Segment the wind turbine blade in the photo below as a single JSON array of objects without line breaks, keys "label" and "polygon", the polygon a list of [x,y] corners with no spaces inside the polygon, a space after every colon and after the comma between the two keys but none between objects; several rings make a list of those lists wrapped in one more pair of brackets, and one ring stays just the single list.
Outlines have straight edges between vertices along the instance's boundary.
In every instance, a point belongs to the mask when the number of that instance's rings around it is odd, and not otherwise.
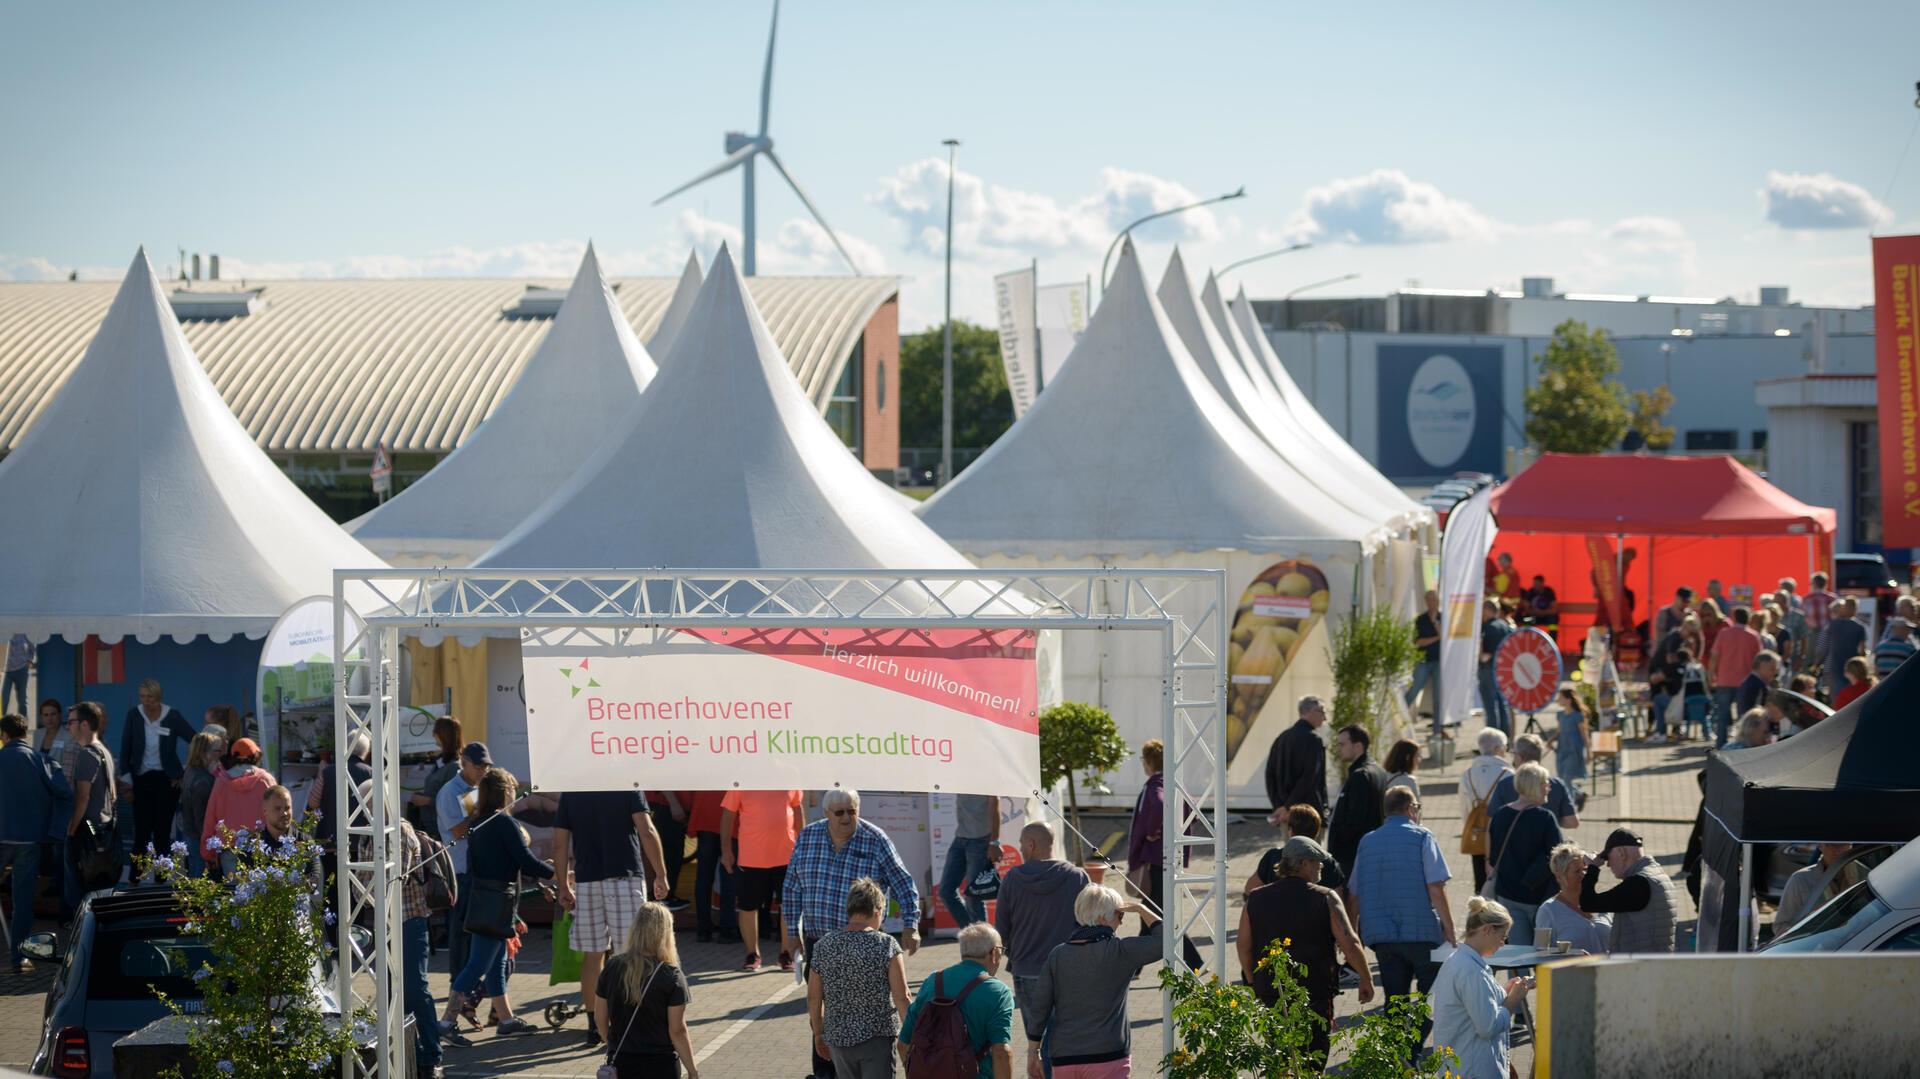
[{"label": "wind turbine blade", "polygon": [[861,273],[859,268],[821,213],[797,183],[772,150],[767,150],[765,156],[780,174],[829,238],[855,274]]},{"label": "wind turbine blade", "polygon": [[759,135],[763,137],[768,134],[769,124],[771,85],[779,8],[779,0],[774,0],[773,10],[763,74],[760,99]]},{"label": "wind turbine blade", "polygon": [[652,204],[657,205],[705,181],[721,174],[739,165],[759,149],[758,144],[750,144],[740,148],[720,163],[656,199]]}]

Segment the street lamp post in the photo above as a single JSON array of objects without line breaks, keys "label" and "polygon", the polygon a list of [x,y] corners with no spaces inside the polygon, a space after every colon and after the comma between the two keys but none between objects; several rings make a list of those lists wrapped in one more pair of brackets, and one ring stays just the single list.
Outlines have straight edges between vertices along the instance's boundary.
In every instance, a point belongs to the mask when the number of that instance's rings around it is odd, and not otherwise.
[{"label": "street lamp post", "polygon": [[1108,270],[1111,258],[1118,245],[1134,228],[1151,221],[1221,202],[1244,197],[1246,193],[1244,186],[1232,192],[1200,201],[1192,204],[1155,212],[1140,218],[1129,224],[1118,233],[1110,244],[1103,259],[1101,278],[1103,293],[1106,286]]},{"label": "street lamp post", "polygon": [[1310,283],[1296,288],[1285,294],[1282,302],[1289,301],[1298,294],[1306,291],[1354,279],[1361,276],[1358,272],[1345,274],[1335,277]]},{"label": "street lamp post", "polygon": [[1286,247],[1269,251],[1238,260],[1227,265],[1214,273],[1217,278],[1223,278],[1229,273],[1236,269],[1251,263],[1307,249],[1313,246],[1311,242],[1299,242]]},{"label": "street lamp post", "polygon": [[942,375],[942,438],[939,486],[943,486],[953,478],[953,423],[952,294],[953,206],[955,154],[960,141],[950,137],[942,142],[949,149],[949,172],[947,190],[945,273],[945,298]]}]

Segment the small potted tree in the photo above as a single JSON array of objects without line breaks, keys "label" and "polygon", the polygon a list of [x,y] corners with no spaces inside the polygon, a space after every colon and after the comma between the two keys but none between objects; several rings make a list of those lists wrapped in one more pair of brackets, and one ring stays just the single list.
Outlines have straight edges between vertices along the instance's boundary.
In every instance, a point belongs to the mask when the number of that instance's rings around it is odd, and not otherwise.
[{"label": "small potted tree", "polygon": [[[1080,783],[1099,784],[1103,775],[1124,765],[1129,755],[1129,748],[1110,713],[1096,705],[1069,701],[1052,706],[1039,716],[1040,757],[1043,786],[1051,791],[1064,779],[1067,784],[1070,816],[1076,844],[1083,827],[1076,792]],[[1104,871],[1104,866],[1088,866],[1089,875]]]}]

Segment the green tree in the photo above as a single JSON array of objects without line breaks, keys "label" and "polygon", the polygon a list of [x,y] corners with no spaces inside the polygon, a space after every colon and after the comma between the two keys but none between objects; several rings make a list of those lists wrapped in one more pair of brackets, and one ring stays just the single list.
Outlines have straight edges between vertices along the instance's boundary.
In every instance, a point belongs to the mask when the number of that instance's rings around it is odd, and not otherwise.
[{"label": "green tree", "polygon": [[1671,390],[1664,384],[1647,391],[1634,391],[1630,394],[1631,430],[1645,448],[1656,451],[1664,451],[1672,445],[1675,437],[1674,429],[1662,421],[1675,402]]},{"label": "green tree", "polygon": [[[957,320],[954,324],[953,360],[954,372],[954,447],[982,449],[990,445],[1013,423],[1012,402],[1001,361],[997,330]],[[901,444],[905,447],[940,447],[943,334],[938,324],[927,331],[902,335],[900,352],[901,418]]]},{"label": "green tree", "polygon": [[[264,832],[220,828],[213,847],[233,853],[237,864],[222,880],[188,873],[185,843],[174,842],[170,854],[136,857],[136,873],[150,872],[175,891],[185,933],[205,949],[206,962],[189,973],[204,995],[200,1002],[183,1004],[157,994],[174,1016],[193,1016],[186,1079],[282,1079],[287,1076],[338,1072],[340,1059],[373,1034],[364,1011],[342,1019],[330,1016],[318,980],[328,958],[333,915],[326,911],[310,871],[320,860],[320,846],[311,838],[309,817],[298,832],[273,843]],[[183,948],[177,962],[190,965],[192,952]]]},{"label": "green tree", "polygon": [[1049,707],[1039,718],[1040,760],[1043,786],[1050,790],[1064,779],[1068,784],[1070,815],[1076,835],[1082,831],[1077,795],[1079,782],[1099,783],[1103,775],[1124,765],[1129,755],[1129,748],[1110,712],[1089,703],[1069,701]]},{"label": "green tree", "polygon": [[1539,357],[1540,372],[1537,384],[1526,391],[1526,435],[1542,451],[1593,454],[1617,448],[1630,427],[1631,418],[1625,394],[1615,379],[1620,367],[1617,352],[1604,330],[1595,330],[1578,321],[1571,319],[1557,326],[1552,340]]}]

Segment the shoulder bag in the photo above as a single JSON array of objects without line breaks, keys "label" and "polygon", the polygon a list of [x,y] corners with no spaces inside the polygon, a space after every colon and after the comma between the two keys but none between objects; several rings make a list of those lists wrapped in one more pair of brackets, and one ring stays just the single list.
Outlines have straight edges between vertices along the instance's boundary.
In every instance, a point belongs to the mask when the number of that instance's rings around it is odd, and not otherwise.
[{"label": "shoulder bag", "polygon": [[653,968],[649,973],[638,999],[633,1002],[633,1009],[618,1041],[609,1045],[607,1055],[607,1061],[596,1070],[596,1079],[619,1079],[617,1069],[614,1062],[638,1014],[654,978],[662,965],[656,962]]},{"label": "shoulder bag", "polygon": [[[467,932],[492,938],[511,939],[515,934],[519,896],[518,873],[514,879],[504,881],[470,877],[468,903],[463,926]],[[469,842],[479,829],[499,818],[497,813],[469,830]]]},{"label": "shoulder bag", "polygon": [[83,887],[99,887],[117,877],[118,859],[115,837],[115,827],[117,823],[117,805],[113,788],[109,759],[96,743],[89,743],[86,750],[99,764],[103,776],[94,782],[109,784],[103,801],[108,815],[105,825],[97,825],[83,817],[77,836],[81,846],[78,868]]},{"label": "shoulder bag", "polygon": [[[1499,853],[1487,867],[1486,879],[1479,893],[1485,899],[1496,900],[1497,869],[1517,830],[1523,811],[1516,814],[1513,824],[1509,827],[1509,832],[1502,844]],[[1488,826],[1490,833],[1490,819]]]}]

